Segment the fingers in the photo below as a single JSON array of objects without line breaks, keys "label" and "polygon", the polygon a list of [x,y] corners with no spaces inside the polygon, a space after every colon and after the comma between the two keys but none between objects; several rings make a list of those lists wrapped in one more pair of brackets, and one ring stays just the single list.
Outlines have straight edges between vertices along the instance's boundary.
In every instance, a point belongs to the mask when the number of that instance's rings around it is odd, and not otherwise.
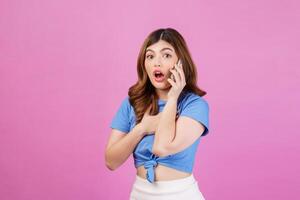
[{"label": "fingers", "polygon": [[146,109],[145,114],[146,115],[148,116],[150,113],[151,106],[150,106]]},{"label": "fingers", "polygon": [[181,84],[185,85],[186,83],[185,76],[183,71],[182,64],[180,61],[177,65],[177,62],[174,67],[174,69],[170,69],[171,73],[173,74],[175,78],[175,83],[172,79],[172,81],[169,81],[172,86],[174,86],[176,84],[181,85]]},{"label": "fingers", "polygon": [[177,64],[176,70],[177,68],[177,71],[180,75],[181,80],[184,84],[185,82],[185,77],[182,65],[181,61],[178,66]]},{"label": "fingers", "polygon": [[170,78],[167,79],[167,80],[172,86],[173,87],[177,86],[176,85],[176,83]]},{"label": "fingers", "polygon": [[179,75],[175,69],[170,69],[171,73],[173,74],[175,78],[175,82],[176,84],[180,83],[181,77],[180,79]]},{"label": "fingers", "polygon": [[157,118],[155,117],[160,118],[161,112],[159,112],[155,115],[151,115],[151,116],[150,115],[151,106],[149,106],[146,110],[144,114],[144,115],[148,115],[146,116],[151,117]]}]

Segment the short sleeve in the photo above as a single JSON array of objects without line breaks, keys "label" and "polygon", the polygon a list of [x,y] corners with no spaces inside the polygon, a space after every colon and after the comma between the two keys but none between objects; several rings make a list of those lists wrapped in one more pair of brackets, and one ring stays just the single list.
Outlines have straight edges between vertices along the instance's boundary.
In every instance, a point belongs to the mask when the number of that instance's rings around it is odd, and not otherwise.
[{"label": "short sleeve", "polygon": [[205,129],[201,136],[204,136],[208,134],[209,130],[209,106],[206,100],[200,97],[195,95],[196,96],[191,96],[191,97],[187,99],[183,106],[182,112],[181,112],[180,116],[186,116],[191,118],[199,122],[203,125],[204,125]]},{"label": "short sleeve", "polygon": [[128,133],[130,130],[130,108],[129,97],[127,96],[122,102],[114,116],[111,122],[110,127],[114,129],[117,129],[123,132]]}]

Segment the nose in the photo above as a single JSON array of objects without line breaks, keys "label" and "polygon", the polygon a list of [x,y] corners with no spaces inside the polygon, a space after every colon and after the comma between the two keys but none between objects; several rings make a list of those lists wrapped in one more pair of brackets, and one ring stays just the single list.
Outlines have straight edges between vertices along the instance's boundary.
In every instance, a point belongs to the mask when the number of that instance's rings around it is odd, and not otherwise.
[{"label": "nose", "polygon": [[160,67],[161,67],[161,59],[159,58],[157,58],[155,62],[155,66]]}]

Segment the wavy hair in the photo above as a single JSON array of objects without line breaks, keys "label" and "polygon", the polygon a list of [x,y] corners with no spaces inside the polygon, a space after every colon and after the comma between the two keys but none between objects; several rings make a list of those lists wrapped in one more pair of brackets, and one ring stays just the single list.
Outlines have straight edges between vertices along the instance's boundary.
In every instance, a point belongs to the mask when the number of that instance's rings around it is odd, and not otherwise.
[{"label": "wavy hair", "polygon": [[181,59],[186,81],[186,85],[181,93],[179,99],[184,94],[188,92],[193,92],[200,96],[204,96],[206,92],[197,87],[197,70],[195,65],[192,59],[186,43],[184,39],[180,33],[172,28],[161,29],[163,28],[154,31],[149,34],[143,43],[138,56],[137,63],[137,69],[138,79],[136,83],[130,87],[128,93],[130,104],[133,106],[136,117],[136,124],[140,123],[148,107],[151,106],[149,114],[154,115],[158,114],[159,108],[157,102],[159,98],[155,91],[155,88],[152,84],[149,78],[145,68],[145,58],[146,48],[159,41],[159,40],[163,40],[167,42],[172,45],[178,58]]}]

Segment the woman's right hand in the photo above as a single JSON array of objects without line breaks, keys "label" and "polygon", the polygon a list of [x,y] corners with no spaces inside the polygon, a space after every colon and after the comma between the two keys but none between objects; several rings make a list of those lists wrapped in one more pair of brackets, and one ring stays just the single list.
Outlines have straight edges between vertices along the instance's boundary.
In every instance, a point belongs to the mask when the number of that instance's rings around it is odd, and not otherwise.
[{"label": "woman's right hand", "polygon": [[161,114],[161,112],[156,115],[149,115],[150,107],[146,110],[146,111],[141,122],[141,126],[146,135],[155,134],[156,131],[158,126]]}]

